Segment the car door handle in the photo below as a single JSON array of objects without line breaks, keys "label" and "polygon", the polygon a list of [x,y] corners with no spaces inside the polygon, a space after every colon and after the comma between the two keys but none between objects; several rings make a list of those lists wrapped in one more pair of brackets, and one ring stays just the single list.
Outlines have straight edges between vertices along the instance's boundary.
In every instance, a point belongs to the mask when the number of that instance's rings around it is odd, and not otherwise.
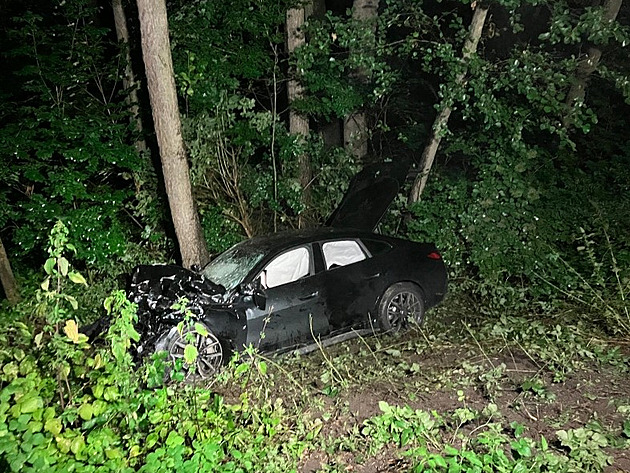
[{"label": "car door handle", "polygon": [[315,297],[319,294],[319,291],[316,291],[309,294],[298,298],[299,300],[303,300],[302,301],[311,299]]},{"label": "car door handle", "polygon": [[380,272],[368,276],[363,279],[368,280],[369,280],[377,278],[381,276]]}]

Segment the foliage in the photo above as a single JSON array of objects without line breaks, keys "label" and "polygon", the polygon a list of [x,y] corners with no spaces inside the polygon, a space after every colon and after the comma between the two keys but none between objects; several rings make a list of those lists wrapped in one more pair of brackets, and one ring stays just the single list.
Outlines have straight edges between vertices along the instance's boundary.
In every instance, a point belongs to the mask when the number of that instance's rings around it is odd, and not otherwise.
[{"label": "foliage", "polygon": [[[551,401],[545,397],[542,380],[555,373],[564,374],[553,382],[561,383],[570,370],[584,368],[585,359],[599,364],[599,377],[607,366],[627,371],[627,357],[581,334],[586,329],[558,323],[555,327],[514,316],[484,321],[460,331],[444,325],[429,327],[423,336],[374,337],[305,358],[278,360],[261,356],[252,346],[237,356],[210,386],[165,384],[165,362],[158,354],[141,366],[135,365],[128,349],[138,339],[135,308],[119,290],[105,300],[103,309],[112,320],[103,343],[91,345],[76,323],[82,309],[66,297],[67,282],[85,285],[80,275],[73,270],[67,251],[73,251],[66,228],[59,222],[50,234],[49,262],[44,266],[45,281],[34,309],[44,320],[24,320],[34,312],[28,300],[2,318],[0,362],[0,465],[6,471],[158,471],[276,472],[294,470],[308,451],[355,453],[359,462],[387,452],[414,471],[465,471],[469,469],[500,471],[602,471],[611,461],[611,449],[624,448],[628,434],[627,418],[613,428],[594,421],[571,427],[559,425],[551,434],[529,438],[526,425],[508,421],[495,402],[475,407],[467,399],[467,382],[484,385],[492,398],[501,399],[501,392],[510,381],[504,364],[491,369],[467,356],[448,376],[452,383],[458,383],[458,407],[438,412],[380,401],[380,413],[372,414],[351,429],[329,437],[322,434],[323,423],[344,411],[344,396],[367,383],[397,383],[412,400],[425,384],[440,381],[428,367],[405,362],[411,356],[451,347],[482,349],[487,361],[501,352],[521,350],[540,366],[537,379],[524,380],[522,389],[535,394],[534,400],[524,398],[522,402]],[[623,401],[617,408],[622,417],[630,411]],[[186,312],[186,301],[182,300],[175,309]],[[226,390],[226,397],[214,393],[214,389]],[[203,326],[193,326],[202,335]]]},{"label": "foliage", "polygon": [[15,228],[13,240],[20,255],[25,255],[44,246],[49,225],[63,217],[83,259],[104,263],[111,255],[122,255],[129,232],[124,211],[125,202],[131,195],[123,175],[137,166],[138,158],[131,144],[133,137],[120,88],[121,61],[117,60],[117,50],[108,39],[109,30],[96,24],[95,19],[100,12],[92,3],[81,0],[69,2],[54,2],[39,13],[26,12],[15,18],[4,52],[13,74],[12,83],[21,82],[21,88],[2,88],[7,95],[0,108],[0,119],[4,123],[0,137],[1,180],[9,185],[0,188],[0,206],[3,210],[0,226]]},{"label": "foliage", "polygon": [[[283,51],[285,14],[288,3],[269,4],[245,0],[227,5],[208,1],[174,3],[171,27],[173,33],[175,70],[180,93],[185,103],[184,135],[192,165],[192,178],[205,232],[213,252],[221,251],[242,237],[302,225],[307,210],[310,220],[319,220],[334,208],[348,177],[354,173],[353,161],[336,150],[327,151],[315,136],[302,140],[290,135],[283,121],[283,107],[288,65]],[[314,175],[311,185],[311,209],[306,209],[302,197],[297,156],[309,155]]]},{"label": "foliage", "polygon": [[472,422],[477,423],[476,435],[468,437],[460,448],[442,443],[438,430],[447,426],[450,419],[420,410],[413,410],[408,407],[398,407],[382,402],[378,404],[384,414],[367,419],[361,432],[374,442],[385,443],[393,442],[397,447],[408,447],[405,455],[413,461],[413,472],[439,472],[490,471],[503,472],[526,471],[600,471],[612,461],[602,448],[608,446],[604,437],[585,428],[556,432],[563,445],[571,446],[572,454],[569,458],[555,452],[545,437],[541,436],[539,441],[523,436],[524,428],[516,422],[505,429],[499,420],[501,416],[495,405],[490,404],[481,412],[465,409],[467,415],[462,422],[461,410],[454,411],[450,416],[460,426]]},{"label": "foliage", "polygon": [[[47,302],[68,301],[59,283],[55,290],[43,289],[44,298],[37,308],[49,320],[43,325],[20,322],[20,310],[28,311],[28,304],[16,310],[17,321],[2,317],[4,350],[0,354],[0,465],[8,471],[89,471],[93,470],[119,472],[144,471],[284,471],[295,463],[295,440],[269,442],[286,434],[281,423],[284,413],[281,404],[269,404],[254,408],[244,395],[237,404],[229,405],[209,390],[191,386],[163,386],[164,364],[158,360],[139,371],[135,369],[129,350],[131,342],[140,340],[134,328],[135,308],[119,290],[105,300],[104,307],[112,322],[106,336],[107,346],[90,346],[71,315],[80,309],[73,304],[63,311]],[[46,272],[56,278],[69,278],[81,283],[79,274],[70,272],[63,250],[70,248],[65,228],[59,223],[51,234],[51,263],[46,265]],[[153,387],[147,387],[144,381],[153,378]],[[11,343],[4,337],[13,335]]]},{"label": "foliage", "polygon": [[[456,110],[443,140],[446,146],[438,173],[430,179],[422,201],[411,209],[414,217],[408,224],[409,235],[415,239],[436,241],[451,263],[452,275],[464,282],[462,288],[490,301],[497,307],[536,306],[545,309],[565,298],[566,292],[582,284],[583,268],[589,264],[580,249],[580,228],[587,228],[603,244],[605,231],[619,236],[607,240],[610,245],[597,245],[598,261],[607,253],[625,260],[627,241],[623,234],[628,225],[624,218],[612,222],[611,215],[624,215],[628,207],[627,199],[618,197],[627,186],[627,172],[617,173],[612,187],[609,180],[600,180],[606,173],[602,169],[627,161],[627,153],[617,153],[602,160],[581,156],[580,149],[588,141],[560,124],[569,115],[573,126],[585,134],[598,122],[597,114],[606,114],[603,104],[591,103],[568,109],[564,102],[578,63],[577,59],[566,55],[558,43],[575,43],[575,32],[590,31],[590,40],[600,44],[613,40],[625,44],[627,32],[616,23],[608,25],[597,21],[602,10],[588,10],[581,16],[568,15],[562,2],[552,2],[546,27],[551,32],[541,34],[527,45],[517,43],[509,51],[491,38],[486,38],[486,51],[471,58],[467,65],[467,78],[461,86],[454,84],[453,77],[462,66],[457,58],[461,48],[407,41],[418,51],[418,64],[428,73],[441,78],[438,108],[449,106]],[[599,292],[601,310],[613,299],[623,299],[627,277],[616,263],[607,257],[605,285],[615,290]],[[512,15],[518,21],[497,34],[533,38],[532,25],[518,22],[519,15]],[[527,12],[524,2],[509,13]],[[617,317],[608,319],[609,329],[616,329]],[[466,23],[455,17],[449,26]],[[584,205],[575,205],[575,195],[579,195]]]}]

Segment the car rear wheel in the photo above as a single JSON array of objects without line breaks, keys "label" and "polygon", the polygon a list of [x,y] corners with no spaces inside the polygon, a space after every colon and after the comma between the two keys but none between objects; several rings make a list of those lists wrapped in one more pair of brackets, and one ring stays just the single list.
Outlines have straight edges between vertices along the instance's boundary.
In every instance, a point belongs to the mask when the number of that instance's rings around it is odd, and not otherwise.
[{"label": "car rear wheel", "polygon": [[392,285],[385,291],[381,299],[378,310],[380,323],[383,330],[393,332],[397,332],[408,327],[410,323],[422,324],[425,310],[423,294],[419,287],[412,283],[400,282]]},{"label": "car rear wheel", "polygon": [[[169,360],[175,365],[180,359],[184,369],[187,380],[204,379],[214,376],[218,371],[226,358],[224,348],[220,340],[202,323],[198,323],[193,326],[185,328],[180,332],[177,327],[173,327],[156,345],[156,352],[163,351],[167,351]],[[184,356],[187,345],[191,345],[197,350],[197,356],[195,361],[192,365],[188,365],[185,361]]]}]

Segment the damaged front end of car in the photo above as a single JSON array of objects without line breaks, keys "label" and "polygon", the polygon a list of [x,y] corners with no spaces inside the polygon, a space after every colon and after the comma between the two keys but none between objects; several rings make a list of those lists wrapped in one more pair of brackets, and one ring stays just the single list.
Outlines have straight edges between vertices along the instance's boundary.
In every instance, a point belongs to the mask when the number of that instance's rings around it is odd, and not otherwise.
[{"label": "damaged front end of car", "polygon": [[[132,273],[128,287],[127,296],[129,300],[137,305],[137,329],[142,335],[141,342],[134,347],[134,356],[138,359],[153,352],[156,344],[162,336],[174,327],[188,315],[192,321],[201,321],[211,308],[227,308],[234,297],[234,291],[229,292],[222,286],[214,283],[206,278],[201,274],[173,265],[141,265],[136,267]],[[183,301],[185,307],[178,307]]]}]

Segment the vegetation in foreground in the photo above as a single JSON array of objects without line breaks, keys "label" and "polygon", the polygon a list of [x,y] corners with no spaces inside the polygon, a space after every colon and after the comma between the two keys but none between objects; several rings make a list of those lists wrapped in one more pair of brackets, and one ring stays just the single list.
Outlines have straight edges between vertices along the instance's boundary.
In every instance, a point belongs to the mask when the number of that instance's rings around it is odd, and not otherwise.
[{"label": "vegetation in foreground", "polygon": [[[250,350],[208,385],[164,384],[164,359],[134,367],[128,349],[139,338],[133,327],[134,313],[113,277],[139,263],[171,260],[175,252],[157,155],[133,121],[132,91],[119,84],[129,61],[126,45],[116,43],[99,6],[88,0],[60,0],[53,2],[4,2],[0,47],[7,66],[0,72],[0,122],[0,234],[21,284],[22,302],[13,309],[0,309],[0,470],[65,472],[270,471],[629,471],[630,408],[628,370],[630,231],[628,108],[630,101],[628,3],[620,9],[618,21],[608,21],[606,8],[618,2],[521,1],[469,2],[386,1],[377,18],[362,24],[338,9],[308,21],[306,45],[283,55],[286,11],[292,2],[169,1],[170,31],[192,185],[209,249],[214,255],[246,236],[322,221],[339,200],[349,180],[363,161],[407,158],[421,154],[437,111],[454,111],[422,201],[410,206],[403,196],[384,231],[415,240],[435,241],[450,265],[453,294],[424,328],[400,336],[360,339],[302,358],[267,359]],[[336,137],[319,138],[365,112],[370,155],[360,159]],[[462,44],[468,34],[471,7],[484,4],[492,8],[478,52],[462,62]],[[315,126],[303,142],[286,121],[284,83],[299,80],[305,96],[290,106]],[[114,321],[103,343],[91,346],[77,328],[107,311]],[[597,70],[582,74],[592,51],[603,54]],[[571,90],[588,79],[588,95],[573,101]],[[44,277],[36,272],[48,245]],[[52,224],[59,219],[65,223],[46,238]],[[312,177],[299,163],[308,155]],[[132,34],[139,27],[133,14],[128,19]],[[301,189],[306,175],[311,195]]]},{"label": "vegetation in foreground", "polygon": [[[455,294],[432,314],[427,326],[399,335],[361,338],[306,357],[268,358],[251,349],[238,357],[215,379],[202,384],[164,383],[165,359],[157,357],[136,368],[127,349],[139,338],[133,326],[135,310],[120,291],[105,300],[105,307],[113,322],[102,344],[89,345],[73,317],[78,302],[63,289],[86,283],[62,254],[69,246],[62,225],[51,235],[46,277],[32,302],[24,303],[3,319],[0,379],[0,460],[5,471],[149,472],[412,471],[582,472],[621,471],[630,467],[630,369],[627,344],[607,337],[583,312],[566,310],[544,319],[523,314],[483,315]],[[24,316],[38,315],[42,324],[26,324]]]}]

